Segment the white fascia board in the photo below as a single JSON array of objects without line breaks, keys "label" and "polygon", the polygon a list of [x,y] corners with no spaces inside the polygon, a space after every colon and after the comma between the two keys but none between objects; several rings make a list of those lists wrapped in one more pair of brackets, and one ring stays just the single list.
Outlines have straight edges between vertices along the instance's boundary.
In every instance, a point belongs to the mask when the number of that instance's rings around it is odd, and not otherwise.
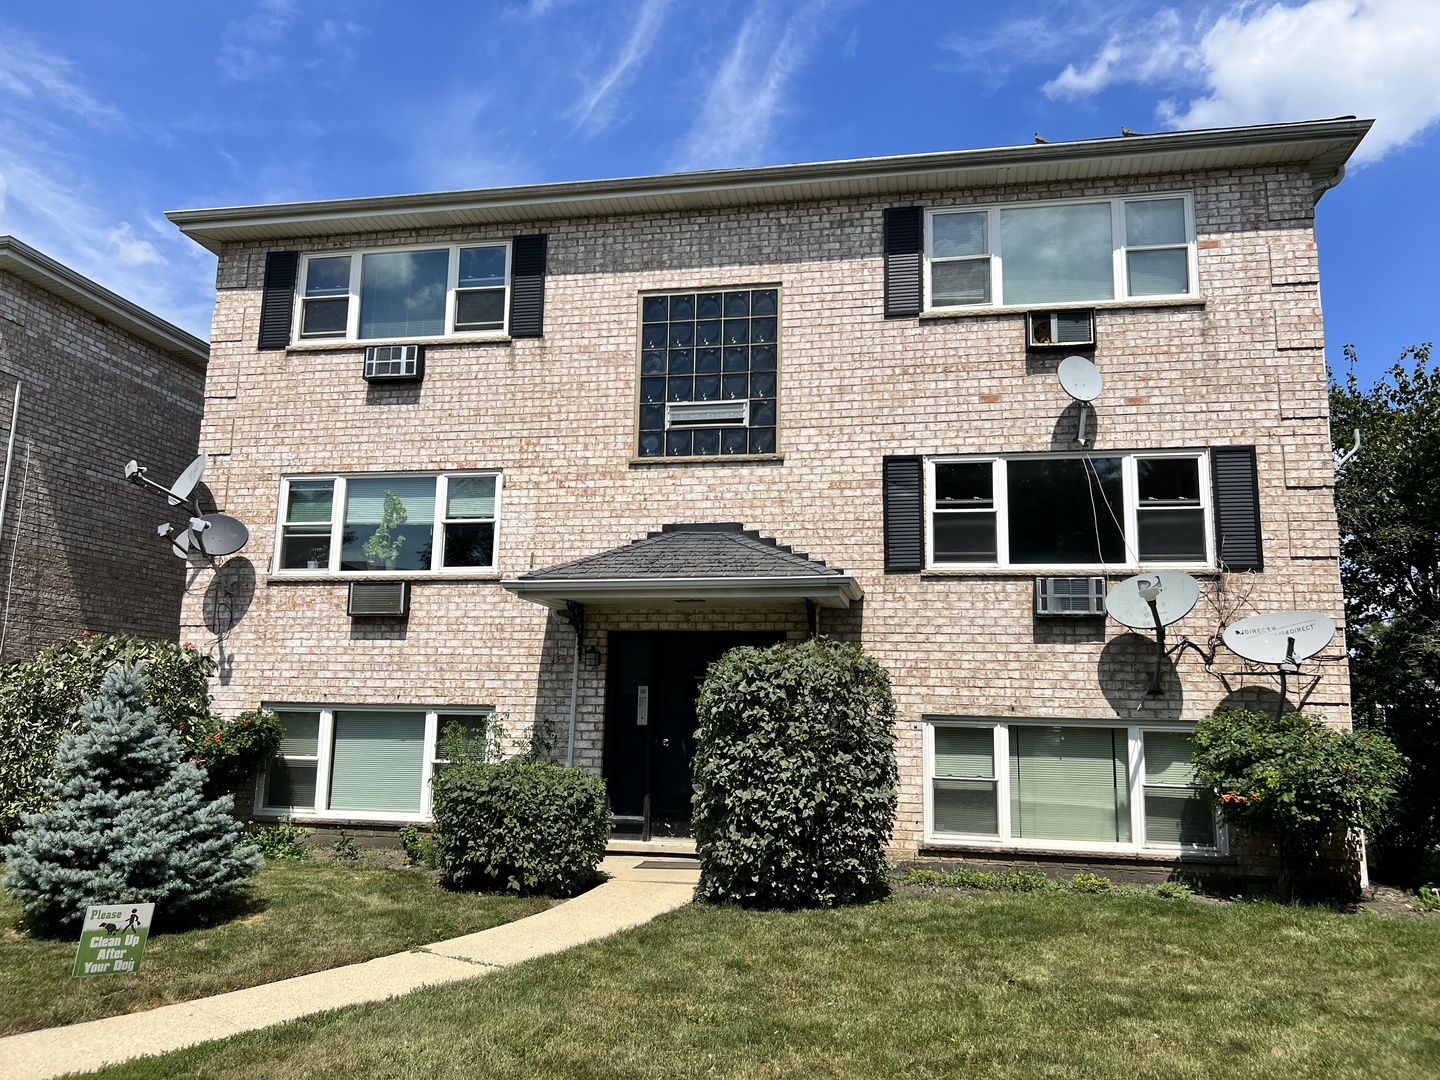
[{"label": "white fascia board", "polygon": [[782,578],[559,579],[526,581],[522,579],[503,581],[501,586],[518,597],[552,608],[564,608],[567,601],[589,604],[630,604],[653,601],[699,601],[738,604],[748,601],[811,600],[826,608],[847,608],[863,595],[857,582],[848,575],[818,575],[812,578],[799,576]]},{"label": "white fascia board", "polygon": [[688,208],[719,207],[904,194],[987,185],[1027,183],[1290,163],[1305,164],[1318,182],[1335,178],[1374,121],[1348,118],[848,160],[498,188],[168,212],[167,217],[192,239],[218,253],[227,243],[282,240],[352,233],[504,223],[524,224],[554,219],[677,211]]}]

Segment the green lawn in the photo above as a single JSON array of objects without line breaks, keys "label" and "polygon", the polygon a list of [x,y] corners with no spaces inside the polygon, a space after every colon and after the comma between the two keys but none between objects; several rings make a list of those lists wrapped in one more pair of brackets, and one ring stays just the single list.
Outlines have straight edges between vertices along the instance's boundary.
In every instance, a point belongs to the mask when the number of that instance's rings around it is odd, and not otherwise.
[{"label": "green lawn", "polygon": [[339,1011],[102,1072],[107,1078],[277,1078],[371,1076],[441,1080],[452,1077],[850,1077],[874,1080],[899,1076],[1227,1078],[1440,1077],[1440,919],[1344,915],[1317,909],[1076,895],[979,895],[907,898],[841,911],[763,914],[693,905],[623,935],[466,983],[419,992],[395,1001]]},{"label": "green lawn", "polygon": [[546,901],[445,892],[420,873],[355,864],[275,863],[262,869],[250,900],[224,924],[173,934],[158,933],[148,941],[140,971],[133,975],[109,975],[78,979],[70,977],[78,940],[33,940],[16,931],[21,906],[0,889],[0,1035],[145,1009],[361,961],[486,928],[528,915],[548,906]]}]

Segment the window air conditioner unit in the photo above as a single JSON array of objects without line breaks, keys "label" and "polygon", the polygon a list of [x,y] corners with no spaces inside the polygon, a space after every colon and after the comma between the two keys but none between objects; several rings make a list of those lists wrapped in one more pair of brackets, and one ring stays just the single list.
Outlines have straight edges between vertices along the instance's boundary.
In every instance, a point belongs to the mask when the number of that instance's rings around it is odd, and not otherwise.
[{"label": "window air conditioner unit", "polygon": [[748,419],[748,400],[694,403],[671,403],[666,405],[666,428],[686,428],[732,426],[745,426]]},{"label": "window air conditioner unit", "polygon": [[1095,346],[1094,310],[1044,312],[1034,311],[1027,313],[1027,343],[1030,347],[1042,349],[1088,347]]},{"label": "window air conditioner unit", "polygon": [[1106,577],[1041,577],[1034,580],[1034,608],[1036,616],[1086,616],[1103,615],[1105,611]]},{"label": "window air conditioner unit", "polygon": [[365,350],[363,378],[367,381],[417,381],[423,378],[424,366],[424,347],[419,345],[389,345],[385,346],[367,346]]},{"label": "window air conditioner unit", "polygon": [[349,584],[348,615],[355,618],[370,617],[404,618],[408,616],[409,596],[409,582],[356,581]]}]

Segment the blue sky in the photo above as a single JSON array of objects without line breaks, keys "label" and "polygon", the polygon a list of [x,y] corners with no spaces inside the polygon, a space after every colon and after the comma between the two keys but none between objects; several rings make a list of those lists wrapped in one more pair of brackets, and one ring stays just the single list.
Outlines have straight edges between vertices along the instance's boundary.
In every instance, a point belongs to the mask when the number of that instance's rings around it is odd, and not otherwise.
[{"label": "blue sky", "polygon": [[163,219],[168,209],[399,193],[1029,143],[1036,132],[1053,141],[1143,131],[1360,115],[1378,119],[1344,183],[1318,207],[1323,293],[1332,360],[1347,341],[1361,350],[1363,379],[1375,377],[1406,345],[1439,337],[1440,3],[1435,0],[1301,0],[1171,5],[1120,0],[991,3],[890,0],[685,0],[453,2],[238,0],[229,4],[50,2],[0,5],[0,228],[201,336],[208,336],[214,260]]}]

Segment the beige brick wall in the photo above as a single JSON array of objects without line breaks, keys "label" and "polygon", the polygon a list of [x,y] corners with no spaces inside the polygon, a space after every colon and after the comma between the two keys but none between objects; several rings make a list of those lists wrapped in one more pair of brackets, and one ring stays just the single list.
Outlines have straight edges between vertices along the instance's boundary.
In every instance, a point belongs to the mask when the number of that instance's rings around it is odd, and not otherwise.
[{"label": "beige brick wall", "polygon": [[0,588],[3,598],[4,644],[0,659],[8,662],[85,630],[176,637],[185,570],[154,530],[167,511],[164,501],[124,481],[123,466],[132,456],[149,465],[155,478],[173,479],[195,454],[202,406],[203,374],[193,362],[177,358],[8,273],[0,272],[0,428],[7,435],[16,380],[23,383],[8,507],[0,538]]},{"label": "beige brick wall", "polygon": [[[280,477],[293,472],[499,468],[505,476],[498,563],[505,578],[629,542],[669,521],[735,520],[855,574],[866,596],[850,613],[824,613],[826,632],[859,641],[893,673],[898,703],[902,786],[896,848],[913,851],[921,836],[921,718],[932,714],[1084,718],[1107,723],[1200,718],[1224,700],[1261,700],[1277,683],[1220,648],[1210,671],[1196,650],[1181,651],[1164,697],[1144,695],[1151,646],[1112,623],[1035,620],[1030,575],[1002,573],[887,575],[882,568],[881,456],[1069,449],[1075,420],[1049,359],[1026,355],[1021,314],[883,320],[880,199],[598,220],[549,221],[509,228],[325,238],[301,250],[502,237],[537,230],[550,234],[544,339],[430,346],[419,391],[366,388],[357,347],[256,352],[264,248],[243,244],[223,253],[203,439],[222,504],[252,525],[253,542],[230,568],[243,609],[220,643],[201,596],[217,588],[203,575],[185,602],[186,634],[225,654],[217,701],[234,711],[265,701],[495,706],[523,725],[537,716],[564,725],[574,636],[562,620],[483,581],[416,583],[408,625],[372,632],[346,618],[343,582],[280,582],[268,576]],[[1206,577],[1200,606],[1171,631],[1210,649],[1222,619],[1304,605],[1341,619],[1308,175],[1261,169],[1247,172],[923,195],[906,203],[935,204],[1156,190],[1194,191],[1203,303],[1101,310],[1096,360],[1107,382],[1096,416],[1097,449],[1147,449],[1238,444],[1257,446],[1266,567],[1262,574]],[[632,462],[637,385],[637,294],[645,290],[779,283],[781,290],[781,461],[760,463]],[[800,605],[791,613],[592,612],[589,640],[603,647],[606,629],[657,627],[805,629]],[[578,760],[598,767],[603,729],[603,669],[582,672]],[[1338,642],[1307,671],[1324,673],[1306,705],[1348,722],[1348,678]]]}]

